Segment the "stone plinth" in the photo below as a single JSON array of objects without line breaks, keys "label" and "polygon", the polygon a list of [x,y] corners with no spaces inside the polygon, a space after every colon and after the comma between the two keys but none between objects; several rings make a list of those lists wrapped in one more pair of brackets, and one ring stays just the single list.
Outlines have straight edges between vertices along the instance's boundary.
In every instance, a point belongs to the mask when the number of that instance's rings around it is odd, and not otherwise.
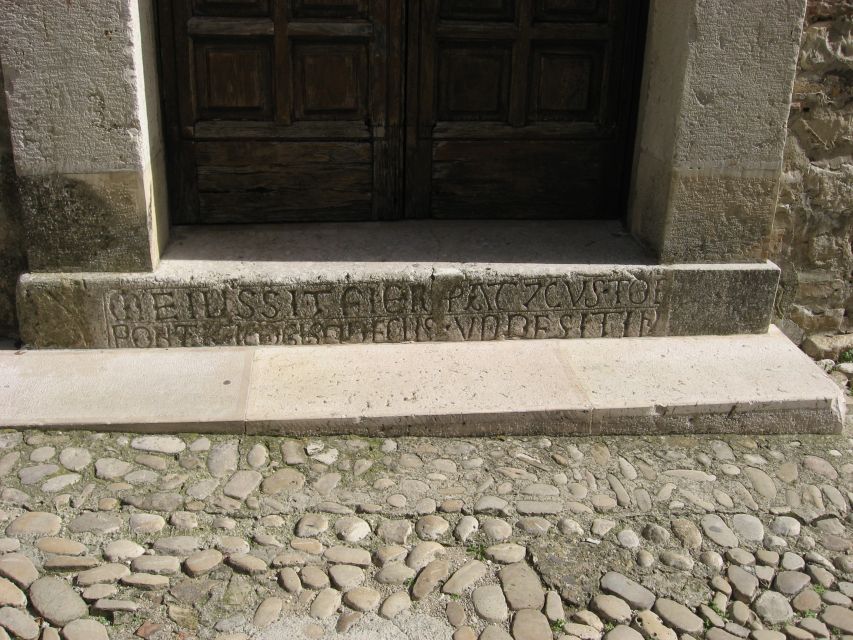
[{"label": "stone plinth", "polygon": [[[384,226],[371,224],[232,227],[203,232],[193,228],[175,231],[176,241],[153,273],[28,274],[20,280],[18,300],[24,341],[34,347],[101,348],[275,345],[675,336],[766,332],[769,325],[779,270],[770,263],[736,265],[654,265],[629,237],[616,233],[618,226],[575,223],[518,223],[421,223]],[[478,262],[461,262],[462,256],[477,256]],[[564,248],[568,237],[575,249]]]},{"label": "stone plinth", "polygon": [[779,270],[770,265],[713,267],[682,265],[673,268],[613,265],[590,267],[564,265],[558,269],[546,265],[510,270],[460,266],[348,277],[346,273],[280,280],[260,267],[254,277],[222,278],[190,273],[181,278],[119,274],[32,274],[21,279],[18,299],[25,342],[35,347],[98,348],[222,346],[502,340],[513,339],[631,337],[750,333],[766,331]]}]

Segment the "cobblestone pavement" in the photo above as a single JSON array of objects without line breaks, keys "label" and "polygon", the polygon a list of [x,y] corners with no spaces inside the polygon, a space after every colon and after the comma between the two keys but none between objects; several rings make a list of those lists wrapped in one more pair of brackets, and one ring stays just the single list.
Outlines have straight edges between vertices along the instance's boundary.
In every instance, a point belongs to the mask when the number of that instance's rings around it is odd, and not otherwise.
[{"label": "cobblestone pavement", "polygon": [[848,437],[707,437],[406,439],[161,436],[0,431],[0,638],[95,640],[106,638],[299,640],[325,638],[464,640],[692,640],[806,640],[853,635],[853,517],[853,441]]}]

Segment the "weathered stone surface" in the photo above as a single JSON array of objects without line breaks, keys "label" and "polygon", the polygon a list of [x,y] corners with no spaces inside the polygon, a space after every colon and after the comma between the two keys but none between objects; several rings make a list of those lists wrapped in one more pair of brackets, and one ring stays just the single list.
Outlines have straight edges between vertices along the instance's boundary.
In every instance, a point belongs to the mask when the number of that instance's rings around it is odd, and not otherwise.
[{"label": "weathered stone surface", "polygon": [[96,476],[101,479],[110,480],[120,478],[127,474],[133,469],[133,465],[126,461],[115,458],[100,458],[95,463]]},{"label": "weathered stone surface", "polygon": [[385,565],[375,575],[375,579],[381,584],[402,584],[409,580],[413,579],[417,572],[401,562],[390,562]]},{"label": "weathered stone surface", "polygon": [[413,528],[410,520],[385,520],[378,526],[377,533],[387,544],[398,544],[403,545],[407,544],[408,539],[412,532]]},{"label": "weathered stone surface", "polygon": [[764,622],[771,625],[778,625],[787,622],[793,617],[794,613],[787,599],[781,594],[777,592],[768,590],[763,592],[755,601],[753,607],[755,611]]},{"label": "weathered stone surface", "polygon": [[432,561],[420,571],[412,587],[412,598],[417,601],[424,598],[435,590],[440,582],[446,578],[450,569],[448,560],[439,558]]},{"label": "weathered stone surface", "polygon": [[52,577],[43,577],[35,581],[29,588],[28,593],[31,604],[39,614],[52,624],[62,627],[70,622],[86,615],[88,611],[86,604],[66,581]]},{"label": "weathered stone surface", "polygon": [[500,581],[510,608],[516,611],[523,609],[533,609],[540,610],[544,606],[545,594],[539,576],[525,563],[519,562],[502,567],[499,572]]},{"label": "weathered stone surface", "polygon": [[749,603],[754,599],[757,593],[759,585],[757,577],[738,566],[733,565],[728,568],[727,575],[732,587],[734,596],[741,601]]},{"label": "weathered stone surface", "polygon": [[795,596],[811,583],[811,578],[807,574],[797,571],[783,571],[776,574],[775,584],[775,588],[781,593],[789,597]]},{"label": "weathered stone surface", "polygon": [[39,626],[35,620],[27,613],[19,609],[12,607],[2,607],[0,610],[0,629],[6,629],[15,637],[25,640],[37,640],[39,633]]},{"label": "weathered stone surface", "polygon": [[[133,612],[137,611],[142,607],[139,603],[128,600],[119,600],[108,598],[99,598],[92,607],[97,611],[110,613],[121,612]],[[91,599],[83,597],[85,599]]]},{"label": "weathered stone surface", "polygon": [[366,521],[359,517],[355,516],[345,516],[335,521],[334,529],[337,536],[344,541],[352,543],[358,542],[370,535],[371,531],[370,525]]},{"label": "weathered stone surface", "polygon": [[794,518],[789,516],[779,516],[773,520],[770,526],[771,531],[776,534],[785,537],[796,537],[800,535],[801,527],[800,522]]},{"label": "weathered stone surface", "polygon": [[252,470],[242,470],[233,474],[223,488],[223,493],[227,496],[240,500],[244,500],[259,487],[264,477],[258,471]]},{"label": "weathered stone surface", "polygon": [[251,554],[246,553],[232,554],[228,558],[228,564],[239,572],[253,575],[265,572],[268,568],[268,563],[261,558]]},{"label": "weathered stone surface", "polygon": [[[853,170],[849,161],[847,143],[853,130],[853,92],[840,73],[850,68],[849,57],[839,45],[849,31],[850,2],[811,0],[808,6],[793,97],[796,106],[791,109],[788,122],[788,136],[773,235],[784,240],[774,245],[771,259],[782,267],[782,294],[778,311],[792,327],[788,331],[798,343],[806,333],[849,331],[850,315],[845,308],[853,293],[853,286],[848,276],[853,266],[853,253],[850,249],[852,231],[849,224],[849,187]],[[802,344],[811,357],[838,360],[839,353],[853,347],[853,336],[843,334],[838,336],[810,335]]]},{"label": "weathered stone surface", "polygon": [[594,597],[590,604],[590,608],[600,616],[604,620],[617,624],[621,624],[630,621],[631,617],[631,607],[623,600],[615,596],[604,594],[599,594]]},{"label": "weathered stone surface", "polygon": [[31,560],[23,554],[17,553],[11,553],[0,556],[0,575],[10,580],[22,588],[28,588],[39,576],[38,571]]},{"label": "weathered stone surface", "polygon": [[[0,554],[5,554],[17,551],[21,548],[21,541],[15,538],[5,537],[7,538],[0,538]],[[38,547],[38,540],[35,545]]]},{"label": "weathered stone surface", "polygon": [[328,574],[331,581],[335,587],[343,592],[347,591],[361,585],[365,579],[365,574],[362,568],[349,565],[333,565],[328,568]]},{"label": "weathered stone surface", "polygon": [[750,514],[743,514],[739,513],[732,516],[732,527],[734,531],[739,539],[751,542],[762,542],[764,538],[764,526],[758,518]]},{"label": "weathered stone surface", "polygon": [[155,533],[162,530],[166,523],[165,519],[158,514],[135,513],[130,516],[128,524],[130,529],[137,533]]},{"label": "weathered stone surface", "polygon": [[660,617],[650,609],[638,612],[633,622],[633,626],[646,638],[650,640],[678,640],[677,633],[663,623]]},{"label": "weathered stone surface", "polygon": [[[164,532],[196,522],[192,537],[127,532],[103,535],[66,528],[80,515],[125,519],[137,514],[135,489],[127,483],[87,477],[78,495],[59,496],[43,493],[37,483],[26,488],[32,504],[54,503],[62,521],[62,536],[0,538],[0,576],[15,585],[4,602],[21,605],[19,580],[34,581],[41,572],[66,571],[58,578],[75,586],[93,615],[115,616],[115,633],[130,638],[137,615],[160,625],[162,617],[191,632],[208,625],[221,635],[249,630],[263,598],[282,596],[289,612],[274,628],[282,631],[307,615],[318,592],[331,587],[342,593],[362,587],[387,594],[408,592],[432,562],[452,566],[449,581],[432,583],[413,614],[394,619],[401,631],[423,616],[424,629],[441,633],[493,624],[478,615],[472,591],[500,580],[501,564],[487,561],[489,538],[483,529],[465,544],[454,537],[414,544],[412,549],[371,537],[327,552],[345,522],[366,522],[378,530],[390,512],[397,527],[434,513],[453,523],[484,494],[512,497],[502,518],[522,556],[516,564],[527,565],[547,591],[542,612],[560,640],[564,634],[596,640],[628,623],[648,640],[698,639],[696,613],[708,627],[708,639],[781,640],[774,632],[755,633],[757,625],[784,625],[789,640],[811,640],[840,632],[820,620],[828,606],[852,607],[853,587],[845,549],[828,538],[849,538],[847,517],[825,488],[832,485],[845,500],[853,465],[847,436],[786,438],[745,436],[730,439],[737,465],[754,464],[775,479],[782,460],[801,466],[804,455],[815,454],[831,459],[840,479],[817,484],[812,471],[785,487],[774,504],[748,502],[753,490],[743,474],[719,467],[708,437],[645,437],[612,439],[547,437],[495,439],[403,438],[392,448],[368,438],[317,437],[308,441],[315,453],[335,447],[340,453],[331,467],[308,456],[303,489],[282,499],[257,492],[242,503],[217,495],[185,501],[185,511],[168,513]],[[688,459],[717,476],[713,484],[769,527],[760,543],[748,529],[756,524],[749,518],[735,524],[734,512],[722,513],[744,546],[721,549],[694,526],[703,516],[697,503],[682,488],[700,495],[694,480],[665,473],[667,467],[688,468]],[[531,534],[518,524],[528,519],[513,510],[515,496],[548,493],[547,485],[566,493],[565,510],[577,515],[576,528],[553,527],[545,537]],[[34,450],[40,460],[53,447],[55,459],[66,443],[84,442],[95,458],[130,441],[122,433],[101,436],[33,431],[22,441],[16,465],[29,464]],[[605,517],[581,509],[618,474],[631,500],[638,486],[648,490],[651,511],[618,508]],[[166,490],[176,493],[208,476],[202,453],[171,458],[158,473]],[[657,598],[654,611],[636,609],[597,581],[603,569],[617,567]],[[359,618],[347,606],[330,616],[324,625],[378,633],[382,621],[368,613]],[[1,487],[0,519],[8,526],[23,511],[10,487]],[[795,517],[801,532],[785,542],[773,531],[774,518]],[[317,495],[314,481],[330,473],[340,474],[343,482],[328,496]],[[643,532],[640,549],[629,550],[619,545],[618,533],[629,529]],[[376,475],[352,477],[353,461],[369,456]],[[215,556],[195,578],[188,556]],[[240,571],[241,554],[251,554],[259,569],[253,576]],[[501,626],[514,628],[501,584],[491,584],[503,600],[506,616]],[[401,491],[410,495],[400,508],[389,505],[384,498]],[[239,451],[270,439],[241,436]],[[132,453],[135,464],[160,469],[160,463]],[[274,456],[261,475],[274,474],[281,462]],[[628,463],[637,472],[634,481],[622,474]],[[302,526],[316,537],[292,536]],[[681,514],[685,524],[670,523],[672,513]],[[392,602],[411,602],[411,595],[399,595]],[[783,601],[793,596],[790,619]],[[306,518],[314,508],[325,521]],[[684,544],[694,533],[699,546]],[[223,555],[236,558],[221,567]],[[254,629],[259,640],[272,639]],[[17,488],[13,466],[10,483]],[[213,435],[211,447],[223,438]]]},{"label": "weathered stone surface", "polygon": [[306,588],[316,590],[320,590],[329,587],[330,582],[328,574],[322,568],[317,566],[310,565],[303,568],[300,573],[302,585]]},{"label": "weathered stone surface", "polygon": [[509,614],[506,600],[503,592],[500,586],[493,584],[477,587],[472,594],[472,600],[474,609],[479,617],[488,622],[499,623],[507,619]]},{"label": "weathered stone surface", "polygon": [[344,604],[357,611],[364,612],[376,609],[380,603],[381,595],[377,590],[367,587],[357,587],[346,592],[343,597]]},{"label": "weathered stone surface", "polygon": [[439,543],[432,541],[426,541],[415,546],[409,553],[406,558],[406,565],[417,571],[423,568],[438,556],[442,556],[446,554],[446,549]]},{"label": "weathered stone surface", "polygon": [[324,515],[309,513],[301,517],[296,525],[295,532],[298,537],[315,537],[321,534],[327,530],[329,525],[328,520]]},{"label": "weathered stone surface", "polygon": [[477,560],[472,560],[467,563],[458,569],[453,574],[445,583],[442,588],[443,593],[458,595],[462,594],[469,587],[485,576],[488,570],[485,564]]},{"label": "weathered stone surface", "polygon": [[701,618],[700,618],[682,604],[667,598],[658,598],[654,605],[654,610],[667,625],[679,632],[696,635],[701,634],[704,628],[704,624]]},{"label": "weathered stone surface", "polygon": [[30,485],[35,484],[55,473],[60,470],[56,464],[39,464],[33,466],[22,468],[18,473],[20,480],[23,485]]},{"label": "weathered stone surface", "polygon": [[723,547],[737,547],[739,543],[737,536],[734,533],[722,519],[721,517],[715,514],[707,514],[701,518],[701,523],[704,533],[717,544]]},{"label": "weathered stone surface", "polygon": [[154,549],[158,552],[165,555],[173,555],[181,558],[185,558],[192,553],[200,548],[201,542],[196,536],[173,536],[172,537],[160,538],[155,541],[154,545]]},{"label": "weathered stone surface", "polygon": [[819,618],[830,627],[839,631],[845,634],[853,634],[853,612],[849,608],[837,605],[829,605],[823,612]]},{"label": "weathered stone surface", "polygon": [[68,470],[76,472],[81,471],[91,464],[92,458],[91,453],[86,449],[78,447],[69,447],[60,451],[59,459],[61,464]]},{"label": "weathered stone surface", "polygon": [[74,571],[78,571],[97,567],[100,563],[99,559],[92,556],[77,556],[51,555],[43,561],[43,568],[49,570]]},{"label": "weathered stone surface", "polygon": [[132,570],[136,572],[156,574],[159,575],[174,575],[180,572],[180,560],[176,557],[172,556],[150,555],[144,555],[133,560],[131,564]]},{"label": "weathered stone surface", "polygon": [[231,440],[214,445],[209,451],[206,462],[208,470],[213,477],[220,479],[227,477],[237,470],[239,459],[238,441]]},{"label": "weathered stone surface", "polygon": [[123,524],[122,519],[116,516],[108,514],[92,513],[84,513],[74,518],[68,525],[68,529],[72,532],[77,533],[90,533],[102,535],[116,532],[120,530]]},{"label": "weathered stone surface", "polygon": [[323,555],[330,563],[349,564],[359,566],[369,566],[371,562],[370,552],[366,550],[339,546],[335,546],[327,549]]},{"label": "weathered stone surface", "polygon": [[760,469],[752,467],[745,467],[744,472],[749,479],[758,496],[771,502],[776,498],[777,490],[774,481],[767,473]]},{"label": "weathered stone surface", "polygon": [[101,622],[91,619],[81,619],[71,622],[62,629],[62,635],[65,640],[109,640],[109,636],[107,630]]},{"label": "weathered stone surface", "polygon": [[120,562],[133,559],[142,555],[145,550],[142,546],[130,540],[117,540],[107,544],[104,548],[104,557],[111,562]]},{"label": "weathered stone surface", "polygon": [[449,523],[443,517],[433,514],[419,518],[415,526],[415,530],[419,538],[423,540],[436,540],[443,536],[449,529]]},{"label": "weathered stone surface", "polygon": [[212,549],[208,549],[193,553],[187,557],[184,563],[185,569],[188,575],[195,577],[208,573],[220,564],[223,559],[223,555],[218,550]]},{"label": "weathered stone surface", "polygon": [[25,594],[14,584],[11,581],[4,578],[0,578],[0,607],[12,606],[20,608],[25,606],[27,602]]},{"label": "weathered stone surface", "polygon": [[634,629],[625,625],[617,625],[605,634],[605,640],[642,640],[641,634]]},{"label": "weathered stone surface", "polygon": [[601,579],[601,587],[604,591],[620,597],[625,601],[634,609],[642,610],[651,608],[655,601],[655,597],[653,593],[635,581],[617,572],[608,572]]},{"label": "weathered stone surface", "polygon": [[44,553],[49,554],[56,554],[70,556],[77,556],[85,554],[87,550],[86,546],[79,542],[67,538],[53,537],[40,538],[35,542],[35,546]]},{"label": "weathered stone surface", "polygon": [[513,616],[512,625],[512,635],[514,640],[538,640],[549,637],[551,633],[551,629],[548,620],[540,611],[531,609],[524,609],[519,611]]},{"label": "weathered stone surface", "polygon": [[481,633],[478,640],[512,640],[512,636],[501,627],[495,624],[490,624],[485,627]]},{"label": "weathered stone surface", "polygon": [[702,535],[698,528],[691,520],[680,518],[672,520],[671,525],[674,533],[685,548],[692,549],[700,548],[702,541]]},{"label": "weathered stone surface", "polygon": [[[271,342],[278,333],[289,336],[281,344],[312,342],[370,342],[375,340],[462,341],[502,338],[565,338],[600,337],[619,328],[619,335],[687,335],[710,332],[722,334],[755,332],[766,328],[778,271],[763,265],[743,265],[739,268],[704,272],[701,268],[671,270],[664,266],[632,268],[618,267],[599,274],[573,272],[559,278],[546,274],[526,273],[496,279],[487,272],[465,276],[448,271],[435,273],[430,269],[408,274],[405,281],[395,277],[364,281],[330,279],[322,284],[328,292],[320,309],[310,306],[310,288],[321,285],[316,281],[286,286],[273,282],[223,282],[200,273],[190,284],[182,281],[188,274],[176,272],[164,278],[169,262],[151,276],[124,274],[120,282],[100,279],[75,288],[75,296],[62,295],[63,305],[58,305],[55,291],[75,286],[74,276],[64,274],[61,282],[48,275],[30,274],[22,280],[23,290],[31,292],[22,298],[27,341],[38,346],[81,346],[77,325],[87,326],[86,347],[153,347],[155,335],[167,336],[168,346],[196,346],[202,334],[210,344],[232,344],[235,335],[226,336],[226,327],[256,327],[261,343]],[[406,332],[397,336],[382,315],[370,319],[352,315],[371,299],[386,300],[386,295],[406,297],[418,303],[394,310]],[[281,305],[272,317],[261,315],[260,300],[296,296],[296,313]],[[202,298],[221,300],[222,315],[201,316],[190,301]],[[621,316],[611,329],[593,321],[592,314],[602,307]],[[588,303],[580,303],[579,292],[590,290],[595,279],[614,284],[598,289],[614,293],[587,297]],[[174,309],[170,319],[156,316],[154,298]],[[249,286],[259,302],[247,307],[237,296]],[[76,322],[62,324],[44,321],[61,311]],[[326,329],[343,318],[352,318],[341,334]],[[467,327],[462,320],[478,309],[475,323]],[[482,324],[488,307],[496,325]],[[536,314],[540,316],[538,333],[530,319]],[[248,332],[236,331],[241,345]],[[527,320],[510,324],[512,316]],[[750,290],[749,300],[738,294]],[[369,331],[367,322],[380,324]],[[627,295],[629,283],[633,294],[630,301]],[[543,296],[546,289],[551,293],[547,302]],[[618,301],[615,296],[617,289],[623,292]],[[179,323],[186,331],[174,330]],[[691,310],[701,306],[702,314]]]},{"label": "weathered stone surface", "polygon": [[29,512],[23,514],[15,519],[6,529],[6,534],[10,536],[53,536],[59,533],[61,526],[61,520],[57,515],[43,512]]},{"label": "weathered stone surface", "polygon": [[379,612],[382,617],[387,619],[391,619],[404,611],[408,610],[411,606],[411,601],[408,593],[404,591],[400,591],[392,594],[385,599],[382,604]]},{"label": "weathered stone surface", "polygon": [[[122,564],[114,563],[110,563],[81,572],[77,574],[76,581],[79,586],[85,587],[100,583],[112,583],[130,574],[128,567]],[[161,571],[145,571],[152,573],[164,573]],[[146,558],[154,558],[154,556],[149,556]],[[133,562],[139,562],[140,558]]]},{"label": "weathered stone surface", "polygon": [[577,623],[567,623],[563,625],[563,632],[570,638],[575,637],[581,640],[600,640],[602,634],[601,630],[589,625]]},{"label": "weathered stone surface", "polygon": [[261,491],[267,494],[293,493],[301,490],[304,485],[305,479],[303,474],[296,470],[291,468],[284,468],[277,471],[262,481]]},{"label": "weathered stone surface", "polygon": [[241,537],[233,536],[221,536],[217,542],[216,548],[224,554],[249,553],[251,546],[246,540]]},{"label": "weathered stone surface", "polygon": [[341,594],[336,590],[330,588],[326,588],[319,592],[310,607],[310,615],[315,618],[320,619],[324,619],[333,615],[341,605]]},{"label": "weathered stone surface", "polygon": [[132,573],[129,575],[121,578],[121,583],[127,586],[147,591],[151,591],[163,589],[169,586],[169,577],[157,575],[140,573]]},{"label": "weathered stone surface", "polygon": [[526,547],[515,543],[503,543],[496,545],[492,545],[485,550],[485,556],[492,561],[503,564],[511,564],[520,562],[524,560],[526,553]]},{"label": "weathered stone surface", "polygon": [[138,450],[169,454],[176,454],[182,452],[186,447],[185,442],[180,438],[173,436],[142,436],[135,438],[131,441],[131,447]]}]

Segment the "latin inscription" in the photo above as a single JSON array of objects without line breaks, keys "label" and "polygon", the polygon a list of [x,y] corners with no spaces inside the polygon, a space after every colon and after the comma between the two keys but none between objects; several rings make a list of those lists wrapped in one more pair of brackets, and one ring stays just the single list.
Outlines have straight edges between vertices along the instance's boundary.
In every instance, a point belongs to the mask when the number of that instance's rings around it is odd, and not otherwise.
[{"label": "latin inscription", "polygon": [[666,335],[669,280],[665,275],[644,273],[640,275],[574,276],[567,278],[525,278],[485,281],[454,279],[419,282],[382,281],[310,286],[250,285],[134,287],[110,290],[104,294],[104,313],[112,347],[169,347],[239,345],[280,345],[385,342],[456,341],[553,338],[585,338]]}]

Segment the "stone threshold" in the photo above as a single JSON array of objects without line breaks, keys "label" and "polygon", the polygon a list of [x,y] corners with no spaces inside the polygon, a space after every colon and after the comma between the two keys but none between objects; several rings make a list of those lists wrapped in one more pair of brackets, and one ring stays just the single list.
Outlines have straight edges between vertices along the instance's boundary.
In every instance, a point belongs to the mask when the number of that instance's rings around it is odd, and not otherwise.
[{"label": "stone threshold", "polygon": [[24,343],[38,348],[92,348],[230,346],[484,341],[488,340],[715,335],[762,333],[769,327],[779,271],[773,263],[656,265],[617,223],[414,221],[401,223],[375,223],[177,228],[159,267],[153,273],[35,273],[22,276],[17,296]]},{"label": "stone threshold", "polygon": [[0,412],[3,427],[158,432],[218,432],[260,434],[334,434],[435,436],[708,433],[838,433],[844,424],[845,402],[841,390],[775,327],[765,334],[718,337],[685,337],[365,345],[124,350],[43,350],[0,353]]}]

